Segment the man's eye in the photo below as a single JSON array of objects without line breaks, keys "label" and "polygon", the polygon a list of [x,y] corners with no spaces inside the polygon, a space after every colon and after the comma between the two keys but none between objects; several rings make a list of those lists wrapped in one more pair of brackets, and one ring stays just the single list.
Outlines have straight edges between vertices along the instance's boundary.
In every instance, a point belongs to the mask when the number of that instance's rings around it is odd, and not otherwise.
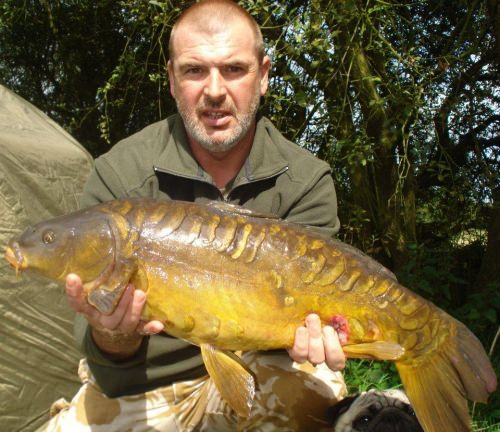
[{"label": "man's eye", "polygon": [[226,72],[233,74],[237,74],[243,72],[243,68],[241,66],[237,66],[231,65],[226,67]]},{"label": "man's eye", "polygon": [[202,69],[198,67],[193,67],[188,69],[184,72],[188,75],[196,75],[201,73],[202,71]]}]

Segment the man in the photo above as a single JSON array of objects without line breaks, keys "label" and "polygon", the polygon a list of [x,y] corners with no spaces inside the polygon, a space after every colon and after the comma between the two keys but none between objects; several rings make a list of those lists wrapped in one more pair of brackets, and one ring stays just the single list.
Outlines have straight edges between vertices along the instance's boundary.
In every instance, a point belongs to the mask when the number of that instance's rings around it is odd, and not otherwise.
[{"label": "man", "polygon": [[[116,145],[111,151],[98,159],[84,191],[82,206],[127,196],[146,196],[202,202],[216,199],[242,205],[252,210],[276,214],[291,221],[311,225],[331,236],[338,230],[335,192],[328,166],[284,139],[267,119],[256,117],[260,99],[267,91],[270,60],[265,54],[260,29],[251,16],[230,0],[205,0],[187,9],[172,29],[168,70],[171,94],[176,101],[179,114],[152,125]],[[86,384],[71,404],[52,421],[53,430],[89,430],[88,425],[102,425],[107,430],[234,430],[236,426],[253,431],[270,422],[279,431],[279,413],[261,404],[249,420],[238,419],[218,397],[206,375],[198,348],[162,333],[163,324],[157,321],[141,322],[140,317],[146,298],[145,292],[128,287],[115,311],[109,316],[102,315],[84,300],[81,282],[76,274],[67,278],[66,289],[69,304],[79,315],[75,326],[77,338],[88,360],[82,366]],[[303,327],[297,329],[294,346],[289,350],[290,357],[300,363],[325,364],[332,370],[343,369],[345,361],[338,335],[330,325],[322,328],[318,317],[311,313]],[[251,353],[246,355],[258,377],[265,371],[286,376],[286,392],[302,394],[306,387],[299,382],[293,389],[288,385],[294,380],[283,361],[289,356],[276,353],[260,356]],[[316,423],[301,423],[304,419],[284,419],[283,428],[302,429]],[[157,407],[152,401],[162,399],[162,413],[153,420]],[[318,416],[306,407],[303,417]],[[123,411],[141,411],[140,419]],[[256,396],[261,402],[267,397],[263,391]],[[317,406],[330,402],[326,396]]]}]

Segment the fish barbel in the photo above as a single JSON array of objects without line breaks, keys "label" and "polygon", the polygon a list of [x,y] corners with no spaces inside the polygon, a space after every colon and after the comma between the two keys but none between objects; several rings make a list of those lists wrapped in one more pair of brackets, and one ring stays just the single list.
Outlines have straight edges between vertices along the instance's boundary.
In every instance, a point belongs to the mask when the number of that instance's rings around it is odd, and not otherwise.
[{"label": "fish barbel", "polygon": [[232,351],[266,350],[292,347],[296,328],[301,326],[309,313],[318,313],[324,325],[332,325],[346,333],[347,341],[343,348],[348,357],[394,360],[406,391],[424,431],[433,432],[470,430],[467,399],[484,402],[496,387],[496,376],[481,343],[465,326],[432,304],[400,285],[392,273],[353,247],[317,234],[311,229],[237,207],[215,202],[205,205],[176,201],[166,201],[138,198],[111,201],[35,225],[9,244],[5,257],[18,270],[30,269],[62,283],[69,272],[81,276],[88,301],[103,313],[111,313],[129,281],[148,294],[143,318],[163,321],[167,333],[200,346],[207,370],[224,399],[242,416],[248,416],[256,385],[246,367]]}]

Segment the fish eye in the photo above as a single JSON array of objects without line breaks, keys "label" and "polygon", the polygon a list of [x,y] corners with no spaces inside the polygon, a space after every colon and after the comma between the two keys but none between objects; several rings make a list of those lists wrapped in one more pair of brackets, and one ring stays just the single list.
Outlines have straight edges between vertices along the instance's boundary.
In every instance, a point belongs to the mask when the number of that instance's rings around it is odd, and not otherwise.
[{"label": "fish eye", "polygon": [[44,232],[42,236],[42,239],[45,244],[50,244],[54,242],[56,237],[55,233],[51,230],[48,230]]}]

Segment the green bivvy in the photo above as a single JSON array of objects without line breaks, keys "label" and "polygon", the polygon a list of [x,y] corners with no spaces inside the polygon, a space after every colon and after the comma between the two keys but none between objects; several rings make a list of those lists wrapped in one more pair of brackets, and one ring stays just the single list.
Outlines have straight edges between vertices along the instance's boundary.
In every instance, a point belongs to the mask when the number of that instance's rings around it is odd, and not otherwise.
[{"label": "green bivvy", "polygon": [[0,84],[0,321],[0,423],[2,431],[17,432],[31,432],[48,420],[50,404],[62,397],[71,398],[79,385],[77,373],[79,354],[73,341],[72,330],[73,313],[67,305],[62,287],[22,274],[17,279],[15,272],[3,258],[6,245],[11,237],[18,234],[33,223],[75,210],[84,183],[92,166],[92,157],[79,143],[46,115],[29,103]]}]

